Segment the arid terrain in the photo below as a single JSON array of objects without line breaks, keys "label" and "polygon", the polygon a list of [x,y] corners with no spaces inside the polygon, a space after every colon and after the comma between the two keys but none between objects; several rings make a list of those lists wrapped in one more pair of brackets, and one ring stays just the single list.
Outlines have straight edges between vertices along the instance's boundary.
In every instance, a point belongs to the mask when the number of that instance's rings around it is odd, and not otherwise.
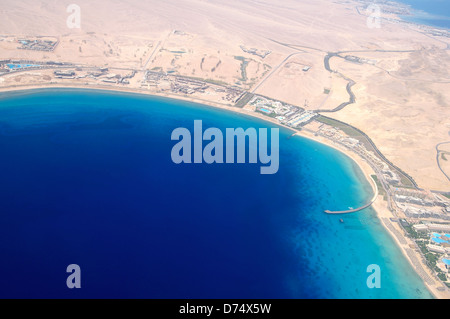
[{"label": "arid terrain", "polygon": [[444,268],[437,272],[425,259],[429,251],[450,257],[450,247],[425,246],[425,242],[412,229],[416,226],[432,231],[446,232],[450,218],[450,74],[450,31],[400,21],[399,14],[408,14],[409,7],[391,2],[379,2],[380,15],[370,9],[373,0],[285,0],[281,1],[257,0],[106,0],[90,1],[86,0],[66,1],[19,0],[11,2],[0,0],[0,92],[41,87],[78,87],[128,91],[173,97],[229,109],[266,119],[293,129],[299,134],[334,147],[350,156],[359,166],[378,194],[372,203],[382,223],[433,294],[440,298],[450,298],[450,281],[442,279]]},{"label": "arid terrain", "polygon": [[[5,0],[0,10],[0,60],[71,63],[77,67],[108,68],[110,77],[114,79],[135,70],[138,74],[129,80],[129,87],[140,87],[145,70],[202,79],[221,85],[231,86],[315,111],[331,111],[350,98],[346,88],[349,79],[354,81],[355,102],[335,112],[327,112],[323,114],[350,124],[366,133],[389,160],[410,175],[421,188],[450,192],[450,182],[438,167],[436,159],[436,145],[450,140],[450,74],[449,37],[433,34],[432,30],[398,22],[391,9],[383,11],[378,28],[368,23],[367,1],[283,1],[281,5],[272,1],[207,1],[203,0],[181,1],[94,1],[79,0],[76,4],[80,9],[80,28],[69,28],[67,21],[72,12],[66,12],[70,3],[65,1],[16,1],[6,4]],[[85,77],[74,79],[54,79],[52,70],[35,70],[6,74],[0,77],[0,87],[70,83],[94,85],[96,81]],[[20,39],[55,39],[57,44],[53,51],[42,51],[18,49]],[[232,105],[236,100],[226,101],[225,97],[210,91],[202,99]],[[324,59],[328,52],[337,53],[328,60],[332,73],[325,68]],[[449,161],[442,159],[441,168],[450,174]],[[160,80],[155,90],[163,90],[171,85]],[[358,60],[349,60],[350,55]]]}]

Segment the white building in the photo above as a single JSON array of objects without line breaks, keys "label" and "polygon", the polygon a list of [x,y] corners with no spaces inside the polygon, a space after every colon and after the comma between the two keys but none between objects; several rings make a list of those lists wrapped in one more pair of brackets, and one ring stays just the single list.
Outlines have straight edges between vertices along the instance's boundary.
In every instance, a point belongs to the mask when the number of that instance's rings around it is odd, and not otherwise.
[{"label": "white building", "polygon": [[429,250],[435,252],[445,254],[446,250],[443,247],[431,244],[428,244],[427,247]]},{"label": "white building", "polygon": [[417,231],[419,232],[424,231],[428,231],[428,226],[424,224],[416,224],[418,225],[413,225],[413,228]]}]

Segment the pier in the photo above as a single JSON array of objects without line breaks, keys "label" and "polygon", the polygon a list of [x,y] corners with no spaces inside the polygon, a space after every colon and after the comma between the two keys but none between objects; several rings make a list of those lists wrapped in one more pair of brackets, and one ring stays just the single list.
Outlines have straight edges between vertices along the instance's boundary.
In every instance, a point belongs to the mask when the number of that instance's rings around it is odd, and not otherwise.
[{"label": "pier", "polygon": [[328,214],[348,214],[357,212],[365,209],[371,206],[376,200],[378,196],[378,188],[375,181],[373,179],[371,175],[371,179],[374,185],[374,188],[375,192],[374,196],[370,202],[363,206],[355,209],[346,210],[342,211],[335,211],[325,210],[324,212]]},{"label": "pier", "polygon": [[295,132],[288,137],[287,138],[288,140],[297,135],[298,133],[299,132]]}]

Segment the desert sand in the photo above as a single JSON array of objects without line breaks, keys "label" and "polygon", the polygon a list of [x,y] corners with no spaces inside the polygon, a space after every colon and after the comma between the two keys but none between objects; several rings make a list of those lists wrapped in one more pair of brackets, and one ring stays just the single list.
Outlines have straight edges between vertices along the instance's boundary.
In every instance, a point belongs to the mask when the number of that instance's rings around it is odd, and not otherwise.
[{"label": "desert sand", "polygon": [[[450,192],[450,182],[438,167],[436,145],[450,140],[450,38],[426,28],[403,23],[388,9],[381,14],[379,28],[370,27],[366,6],[370,1],[335,1],[319,0],[309,1],[229,0],[149,1],[76,0],[80,10],[80,28],[69,28],[67,24],[69,2],[19,0],[11,3],[3,1],[0,11],[0,60],[27,60],[41,63],[47,61],[73,63],[69,68],[84,76],[77,79],[55,79],[53,68],[11,73],[0,76],[0,91],[39,87],[81,87],[123,90],[181,98],[229,109],[269,120],[247,108],[229,108],[234,103],[217,90],[201,95],[173,95],[168,88],[171,83],[162,81],[155,85],[140,86],[146,70],[202,79],[262,95],[318,112],[331,111],[350,97],[345,87],[350,79],[356,83],[352,89],[357,101],[338,111],[323,114],[350,124],[366,133],[389,160],[410,175],[422,189]],[[385,220],[394,217],[384,201],[378,199],[374,206],[385,226],[416,269],[416,265],[406,251],[412,243],[400,242],[394,229],[401,231],[397,225],[386,226]],[[137,72],[128,85],[112,85],[87,76],[93,71],[107,67],[111,76]],[[56,48],[49,52],[18,49],[20,39],[44,39],[39,36],[58,40]],[[368,176],[374,173],[371,167],[356,155],[326,140],[304,131],[302,135],[330,145],[351,156]],[[450,175],[450,143],[441,147],[441,168]],[[449,297],[448,292],[439,291],[424,280],[436,297]],[[330,51],[337,55],[329,59],[331,73],[325,68],[324,59]],[[427,272],[419,254],[411,250]],[[258,54],[248,52],[254,48]],[[353,55],[357,60],[348,60]]]},{"label": "desert sand", "polygon": [[[345,89],[346,81],[338,74],[325,71],[323,59],[327,52],[345,51],[342,56],[353,55],[372,62],[357,64],[335,56],[330,61],[330,67],[356,82],[354,88],[356,103],[330,115],[361,129],[370,136],[386,157],[413,177],[422,188],[444,191],[450,191],[450,183],[437,167],[435,149],[436,144],[450,140],[449,38],[431,35],[416,27],[395,22],[390,13],[385,13],[380,21],[380,28],[368,28],[365,1],[284,1],[280,4],[269,1],[173,1],[91,1],[81,0],[76,3],[80,8],[80,28],[68,28],[66,21],[71,13],[65,12],[69,4],[61,1],[31,1],[21,0],[2,6],[0,24],[0,59],[28,59],[34,61],[59,61],[99,67],[158,70],[173,72],[177,74],[213,80],[251,90],[269,97],[313,110],[333,109],[349,97]],[[32,36],[52,36],[60,41],[54,52],[17,50],[17,39]],[[37,84],[45,79],[36,74],[29,78],[4,79],[0,85],[5,86],[22,83]],[[271,52],[265,58],[242,51],[241,46]],[[246,75],[242,74],[242,62],[235,57],[243,57],[246,61]],[[306,66],[311,67],[307,73],[301,70]]]}]

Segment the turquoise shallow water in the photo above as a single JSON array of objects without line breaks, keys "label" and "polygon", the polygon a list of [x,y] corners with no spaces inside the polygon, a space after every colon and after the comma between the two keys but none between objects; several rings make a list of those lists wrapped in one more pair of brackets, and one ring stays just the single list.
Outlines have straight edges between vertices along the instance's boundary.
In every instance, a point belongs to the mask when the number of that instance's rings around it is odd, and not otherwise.
[{"label": "turquoise shallow water", "polygon": [[413,10],[413,15],[403,17],[404,20],[417,23],[443,28],[450,29],[450,2],[443,0],[400,0],[399,2],[410,5]]},{"label": "turquoise shallow water", "polygon": [[[0,166],[2,173],[0,184],[0,252],[5,259],[0,266],[0,297],[211,298],[427,298],[431,296],[381,225],[372,209],[344,217],[345,223],[338,222],[341,217],[323,214],[324,209],[340,210],[361,205],[373,196],[370,186],[350,159],[333,149],[300,137],[289,138],[291,131],[280,129],[280,168],[276,175],[259,175],[260,164],[220,165],[175,165],[169,156],[174,143],[170,138],[173,129],[180,127],[193,128],[193,121],[201,118],[204,127],[261,128],[275,126],[261,120],[196,104],[146,96],[100,91],[53,89],[0,94]],[[78,263],[82,270],[82,290],[68,290],[65,285],[67,264]],[[381,271],[381,289],[369,289],[366,284],[370,264],[379,264]]]}]

